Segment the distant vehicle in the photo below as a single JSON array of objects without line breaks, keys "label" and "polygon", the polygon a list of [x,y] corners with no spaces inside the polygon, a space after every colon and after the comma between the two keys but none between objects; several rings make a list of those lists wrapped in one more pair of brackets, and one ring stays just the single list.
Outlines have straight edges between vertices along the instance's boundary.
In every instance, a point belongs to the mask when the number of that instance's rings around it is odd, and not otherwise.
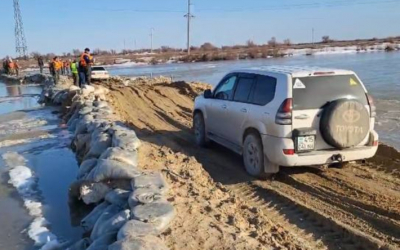
[{"label": "distant vehicle", "polygon": [[98,66],[93,66],[91,70],[91,77],[93,80],[97,80],[108,79],[110,78],[110,76],[108,72],[104,67]]},{"label": "distant vehicle", "polygon": [[204,147],[210,139],[227,147],[243,156],[245,168],[249,174],[258,177],[263,177],[279,171],[279,166],[296,166],[327,165],[334,164],[343,165],[347,162],[369,158],[374,156],[378,147],[378,135],[374,128],[376,109],[372,99],[359,77],[353,71],[307,67],[263,67],[234,71],[226,75],[213,91],[207,89],[202,96],[196,97],[193,119],[196,143]]}]

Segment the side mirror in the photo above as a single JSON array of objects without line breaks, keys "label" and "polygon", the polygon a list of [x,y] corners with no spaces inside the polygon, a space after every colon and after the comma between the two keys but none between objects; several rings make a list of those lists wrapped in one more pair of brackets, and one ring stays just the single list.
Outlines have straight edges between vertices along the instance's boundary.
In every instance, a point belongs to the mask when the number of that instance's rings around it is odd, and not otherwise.
[{"label": "side mirror", "polygon": [[204,94],[204,98],[207,99],[208,99],[212,98],[213,94],[212,96],[212,91],[210,89],[206,89],[208,90],[205,90]]}]

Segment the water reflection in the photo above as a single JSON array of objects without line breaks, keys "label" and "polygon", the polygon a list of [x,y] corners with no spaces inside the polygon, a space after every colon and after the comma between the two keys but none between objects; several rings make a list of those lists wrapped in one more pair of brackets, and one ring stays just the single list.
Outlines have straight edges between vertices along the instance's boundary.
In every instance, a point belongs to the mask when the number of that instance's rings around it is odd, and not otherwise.
[{"label": "water reflection", "polygon": [[11,86],[6,86],[6,88],[8,96],[15,97],[21,96],[22,94],[21,86],[19,85],[9,85]]}]

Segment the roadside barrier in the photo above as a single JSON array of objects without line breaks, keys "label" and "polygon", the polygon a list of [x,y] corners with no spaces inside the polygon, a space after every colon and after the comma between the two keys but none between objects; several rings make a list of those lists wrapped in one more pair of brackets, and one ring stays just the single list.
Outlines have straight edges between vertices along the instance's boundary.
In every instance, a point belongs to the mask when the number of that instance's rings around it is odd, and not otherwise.
[{"label": "roadside barrier", "polygon": [[174,207],[165,199],[168,192],[168,186],[161,172],[145,172],[141,170],[138,161],[138,153],[141,143],[135,132],[119,121],[106,101],[107,89],[101,86],[86,86],[80,89],[72,85],[69,89],[59,89],[49,86],[44,88],[42,95],[41,102],[61,105],[68,110],[64,117],[68,128],[74,135],[70,147],[75,151],[80,166],[77,177],[77,181],[70,186],[70,197],[81,200],[86,204],[96,204],[95,208],[81,221],[81,227],[91,235],[73,244],[67,250],[90,250],[155,249],[163,250],[167,248],[158,236],[165,231],[175,215]]}]

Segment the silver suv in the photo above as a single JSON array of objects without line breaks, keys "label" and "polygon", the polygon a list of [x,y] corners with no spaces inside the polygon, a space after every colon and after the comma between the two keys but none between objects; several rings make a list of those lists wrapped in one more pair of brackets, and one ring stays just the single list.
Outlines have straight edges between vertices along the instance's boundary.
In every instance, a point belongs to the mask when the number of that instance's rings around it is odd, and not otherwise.
[{"label": "silver suv", "polygon": [[309,67],[264,67],[233,71],[225,76],[213,91],[207,89],[202,96],[196,97],[193,119],[196,143],[203,147],[211,140],[223,145],[242,155],[244,160],[244,165],[248,173],[257,177],[264,177],[279,171],[279,166],[299,166],[339,164],[351,161],[369,158],[375,155],[378,145],[378,135],[374,129],[375,117],[375,106],[364,85],[354,72],[346,70],[329,69]]}]

